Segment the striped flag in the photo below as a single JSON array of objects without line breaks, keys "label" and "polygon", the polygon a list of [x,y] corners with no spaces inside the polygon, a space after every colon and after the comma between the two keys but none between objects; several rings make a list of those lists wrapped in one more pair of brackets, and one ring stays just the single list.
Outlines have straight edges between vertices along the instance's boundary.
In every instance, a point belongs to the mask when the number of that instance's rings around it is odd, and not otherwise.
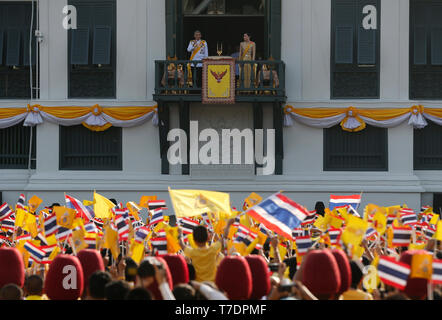
[{"label": "striped flag", "polygon": [[387,227],[390,227],[395,219],[396,219],[396,216],[394,215],[388,215],[387,218]]},{"label": "striped flag", "polygon": [[347,205],[352,207],[355,210],[357,210],[360,204],[361,200],[361,195],[342,195],[344,196],[336,195],[330,195],[329,205],[329,209],[332,210],[337,207],[342,207]]},{"label": "striped flag", "polygon": [[378,235],[377,234],[377,233],[376,229],[375,229],[371,227],[369,227],[366,231],[364,238],[369,240],[373,240],[374,236]]},{"label": "striped flag", "polygon": [[292,238],[295,239],[299,237],[305,236],[304,235],[304,230],[301,228],[295,228],[292,232]]},{"label": "striped flag", "polygon": [[125,219],[123,215],[117,215],[115,220],[115,224],[117,228],[120,240],[124,238],[126,238],[126,240],[129,233],[129,225],[127,224]]},{"label": "striped flag", "polygon": [[149,210],[162,209],[167,210],[166,203],[166,201],[164,200],[151,200],[147,202],[149,203],[148,204]]},{"label": "striped flag", "polygon": [[84,227],[86,232],[92,234],[98,234],[99,232],[98,228],[97,227],[94,222],[90,222],[84,225]]},{"label": "striped flag", "polygon": [[432,266],[433,270],[432,277],[432,282],[435,284],[442,284],[442,260],[438,260],[434,259],[433,262]]},{"label": "striped flag", "polygon": [[40,246],[47,246],[48,244],[45,236],[41,233],[39,233],[35,239],[35,240],[39,240],[40,242]]},{"label": "striped flag", "polygon": [[4,220],[10,217],[13,213],[13,211],[12,211],[7,203],[4,203],[0,208],[0,221]]},{"label": "striped flag", "polygon": [[57,232],[55,236],[58,242],[59,241],[63,241],[67,239],[72,233],[72,230],[63,227],[59,227]]},{"label": "striped flag", "polygon": [[152,216],[149,222],[149,223],[148,227],[152,229],[153,227],[159,223],[164,221],[163,212],[161,208],[156,209],[152,210]]},{"label": "striped flag", "polygon": [[135,241],[140,243],[144,242],[149,233],[149,229],[147,227],[143,226],[137,229],[135,233]]},{"label": "striped flag", "polygon": [[271,232],[268,228],[266,228],[264,224],[261,223],[259,226],[259,231],[263,234],[267,236],[269,236]]},{"label": "striped flag", "polygon": [[409,265],[396,261],[394,258],[386,256],[381,256],[379,260],[378,267],[378,275],[382,281],[386,284],[397,288],[401,290],[405,289],[407,282],[411,269]]},{"label": "striped flag", "polygon": [[50,216],[44,220],[44,232],[46,237],[50,236],[51,235],[56,234],[59,227],[57,223],[57,218],[55,214],[51,216]]},{"label": "striped flag", "polygon": [[56,248],[58,246],[54,245],[49,246],[47,245],[43,245],[45,246],[40,246],[40,251],[41,249],[44,253],[45,251],[45,255],[41,262],[43,264],[50,264],[52,261],[49,259],[52,253]]},{"label": "striped flag", "polygon": [[16,209],[25,209],[25,205],[26,199],[24,195],[25,194],[20,194],[18,201],[16,205]]},{"label": "striped flag", "polygon": [[413,210],[414,209],[406,208],[401,208],[399,212],[400,212],[400,218],[402,222],[402,224],[407,225],[412,225],[410,226],[417,224],[417,216]]},{"label": "striped flag", "polygon": [[308,210],[287,197],[280,193],[273,195],[256,205],[247,210],[246,214],[247,214],[259,222],[264,224],[269,229],[289,239],[292,237],[292,230],[298,227],[310,214]]},{"label": "striped flag", "polygon": [[136,220],[137,221],[133,221],[132,224],[133,229],[136,230],[141,227],[144,227],[145,225],[142,221]]},{"label": "striped flag", "polygon": [[434,226],[429,225],[431,226],[426,227],[424,231],[425,238],[428,240],[432,238],[433,238],[433,237],[436,232],[436,228],[435,224]]},{"label": "striped flag", "polygon": [[204,224],[208,225],[207,226],[209,231],[213,232],[213,226],[207,213],[203,213],[202,216],[202,220],[203,218]]},{"label": "striped flag", "polygon": [[85,236],[84,241],[87,245],[88,246],[87,249],[96,249],[96,238],[92,237],[86,237]]},{"label": "striped flag", "polygon": [[295,239],[296,246],[298,255],[301,256],[305,255],[307,253],[308,249],[310,249],[313,244],[312,240],[311,240],[310,236],[302,236],[304,237],[299,237]]},{"label": "striped flag", "polygon": [[168,252],[167,247],[167,238],[165,237],[156,237],[158,238],[151,239],[150,244],[151,242],[152,250],[155,256],[162,256],[167,255]]},{"label": "striped flag", "polygon": [[93,220],[93,221],[98,229],[102,232],[103,230],[103,224],[104,224],[102,220],[99,218],[95,217]]},{"label": "striped flag", "polygon": [[314,210],[309,212],[310,215],[306,217],[302,223],[301,224],[302,227],[308,227],[308,226],[313,224],[315,221],[317,217],[316,212],[316,210]]},{"label": "striped flag", "polygon": [[85,221],[86,222],[90,221],[91,220],[95,217],[95,214],[93,210],[93,206],[85,206],[82,202],[75,198],[67,195],[65,195],[66,207],[71,209],[75,209]]},{"label": "striped flag", "polygon": [[342,234],[342,229],[340,228],[330,228],[328,229],[328,233],[330,240],[330,244],[333,245],[338,245]]},{"label": "striped flag", "polygon": [[40,249],[40,248],[28,241],[27,241],[24,246],[24,247],[30,254],[30,256],[35,262],[40,263],[41,263],[46,254],[46,252]]},{"label": "striped flag", "polygon": [[23,234],[23,235],[16,237],[17,244],[18,243],[24,241],[28,241],[32,240],[32,236],[29,234]]},{"label": "striped flag", "polygon": [[15,220],[8,218],[2,221],[1,222],[1,228],[7,230],[14,231],[15,229]]},{"label": "striped flag", "polygon": [[404,247],[408,247],[411,242],[412,233],[412,229],[409,227],[397,227],[393,226],[393,232],[392,245],[395,246]]},{"label": "striped flag", "polygon": [[199,222],[193,219],[184,217],[183,218],[179,218],[177,219],[180,226],[181,226],[184,235],[185,234],[192,234],[194,229],[198,226],[199,226]]}]

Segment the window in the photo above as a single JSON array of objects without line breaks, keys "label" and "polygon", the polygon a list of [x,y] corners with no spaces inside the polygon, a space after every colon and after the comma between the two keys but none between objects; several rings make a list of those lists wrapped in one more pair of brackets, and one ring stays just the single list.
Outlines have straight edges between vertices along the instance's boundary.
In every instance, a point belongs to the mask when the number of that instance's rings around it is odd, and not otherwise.
[{"label": "window", "polygon": [[0,169],[28,169],[29,159],[29,153],[31,137],[31,129],[32,131],[32,139],[31,162],[31,168],[35,170],[36,164],[36,128],[24,127],[22,122],[12,127],[0,129]]},{"label": "window", "polygon": [[81,125],[68,127],[60,126],[60,170],[122,170],[122,128],[112,127],[102,132],[95,132],[88,129]]},{"label": "window", "polygon": [[69,50],[68,48],[69,60],[69,98],[115,98],[116,94],[116,5],[115,0],[96,0],[92,1],[80,0],[70,0],[68,4],[76,6],[77,12],[77,30],[70,29],[68,33]]},{"label": "window", "polygon": [[[358,98],[379,98],[380,34],[379,35],[380,23],[380,0],[333,0],[332,5],[331,52],[331,97],[335,99]],[[364,28],[363,21],[370,15],[376,15],[376,21],[370,19],[370,27],[376,26],[376,29]],[[373,8],[374,6],[375,10],[371,10],[364,14],[364,8]]]},{"label": "window", "polygon": [[387,129],[368,126],[362,131],[353,133],[345,131],[338,125],[328,129],[324,129],[324,171],[388,171],[388,144]]},{"label": "window", "polygon": [[410,19],[410,99],[442,99],[442,0],[411,0]]},{"label": "window", "polygon": [[[27,99],[31,97],[30,82],[30,71],[29,46],[32,6],[31,2],[0,2],[0,98],[5,99]],[[32,55],[33,87],[36,87],[36,81],[35,76],[36,72],[36,46],[35,37],[32,37],[32,47],[33,51]],[[34,14],[34,22],[33,27],[35,30],[35,23],[36,19]]]},{"label": "window", "polygon": [[186,14],[203,14],[216,15],[225,14],[248,15],[263,14],[265,10],[266,0],[214,0],[210,1],[202,0],[186,0],[182,2],[183,8],[183,12]]},{"label": "window", "polygon": [[421,129],[414,129],[414,170],[442,170],[442,127],[429,121],[428,124],[425,128]]}]

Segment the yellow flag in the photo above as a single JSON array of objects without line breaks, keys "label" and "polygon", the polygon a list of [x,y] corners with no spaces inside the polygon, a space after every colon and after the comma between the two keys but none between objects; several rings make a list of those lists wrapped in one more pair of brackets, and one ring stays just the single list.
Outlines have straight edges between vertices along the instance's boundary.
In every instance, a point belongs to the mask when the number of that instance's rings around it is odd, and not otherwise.
[{"label": "yellow flag", "polygon": [[252,192],[244,201],[243,209],[244,211],[260,203],[263,199],[263,198],[254,192]]},{"label": "yellow flag", "polygon": [[432,274],[432,258],[433,258],[431,254],[415,254],[412,256],[411,271],[410,278],[422,278],[429,279],[430,281]]},{"label": "yellow flag", "polygon": [[81,228],[76,228],[72,233],[72,235],[71,242],[77,253],[83,249],[87,248],[88,246],[84,240],[85,231]]},{"label": "yellow flag", "polygon": [[52,236],[46,237],[46,241],[49,246],[52,245],[53,245],[57,244],[57,240],[55,234],[50,235]]},{"label": "yellow flag", "polygon": [[143,243],[139,243],[135,241],[134,241],[131,246],[131,250],[130,248],[131,254],[131,258],[138,264],[141,262],[144,256],[144,249],[145,251],[144,245]]},{"label": "yellow flag", "polygon": [[[330,220],[329,224],[333,227],[337,229],[341,228],[342,227],[345,220],[343,218],[336,216],[338,215],[331,214],[330,216]],[[348,216],[347,219],[348,221]]]},{"label": "yellow flag", "polygon": [[439,216],[438,214],[434,214],[429,222],[430,225],[434,225],[438,222]]},{"label": "yellow flag", "polygon": [[150,200],[151,201],[155,201],[157,200],[157,196],[142,196],[140,199],[139,206],[145,208],[149,208],[148,204]]},{"label": "yellow flag", "polygon": [[354,246],[359,246],[362,241],[365,234],[365,232],[368,226],[367,222],[355,216],[351,215],[348,219],[348,223],[342,234],[342,240],[346,245],[351,244]]},{"label": "yellow flag", "polygon": [[17,209],[16,211],[15,226],[16,227],[23,227],[25,222],[27,218],[28,212],[25,211],[21,209]]},{"label": "yellow flag", "polygon": [[258,243],[259,243],[260,239],[259,237],[256,237],[252,243],[247,247],[244,253],[244,256],[246,256],[250,254],[255,248]]},{"label": "yellow flag", "polygon": [[129,213],[135,218],[135,220],[139,221],[141,220],[138,214],[142,209],[142,208],[133,202],[129,202],[126,204],[128,209],[129,209]]},{"label": "yellow flag", "polygon": [[57,224],[62,227],[69,229],[70,229],[74,226],[73,225],[76,215],[76,210],[65,207],[53,207],[53,211],[56,215],[57,219]]},{"label": "yellow flag", "polygon": [[[219,235],[222,235],[227,224],[225,220],[223,219],[219,219],[214,229],[214,232]],[[232,232],[233,227],[231,227],[230,231],[229,229],[229,235],[231,231]]]},{"label": "yellow flag", "polygon": [[440,241],[442,241],[442,221],[439,221],[437,224],[437,228],[436,232],[434,236],[434,238]]},{"label": "yellow flag", "polygon": [[352,252],[353,259],[356,258],[361,258],[365,250],[364,248],[359,245],[355,246],[354,245]]},{"label": "yellow flag", "polygon": [[169,188],[169,193],[171,198],[175,213],[178,218],[183,217],[193,217],[209,212],[216,214],[222,213],[231,214],[230,199],[230,195],[227,193],[199,190],[173,190]]},{"label": "yellow flag", "polygon": [[35,216],[29,213],[27,213],[27,216],[26,221],[24,225],[24,230],[29,232],[34,239],[38,234],[37,221],[37,220]]},{"label": "yellow flag", "polygon": [[43,200],[38,197],[34,195],[34,196],[30,198],[28,202],[29,208],[32,213],[34,213],[43,201]]},{"label": "yellow flag", "polygon": [[55,258],[60,252],[61,251],[59,247],[57,246],[56,246],[50,255],[49,258],[50,261],[53,261]]},{"label": "yellow flag", "polygon": [[322,231],[326,231],[327,229],[327,223],[326,219],[322,216],[318,216],[316,220],[313,225],[318,229]]},{"label": "yellow flag", "polygon": [[83,204],[86,206],[91,206],[95,204],[95,202],[94,201],[84,200],[83,199]]},{"label": "yellow flag", "polygon": [[115,204],[108,199],[101,195],[95,192],[94,193],[94,208],[95,216],[102,219],[105,218],[111,218],[112,214],[111,209],[115,207]]},{"label": "yellow flag", "polygon": [[379,211],[376,211],[376,212],[374,215],[372,224],[374,229],[381,235],[382,235],[385,233],[387,225],[387,218],[384,214]]},{"label": "yellow flag", "polygon": [[119,253],[118,235],[118,231],[113,228],[109,225],[108,224],[105,228],[103,249],[104,248],[106,248],[111,250],[112,255],[114,259],[117,259],[120,252]]}]

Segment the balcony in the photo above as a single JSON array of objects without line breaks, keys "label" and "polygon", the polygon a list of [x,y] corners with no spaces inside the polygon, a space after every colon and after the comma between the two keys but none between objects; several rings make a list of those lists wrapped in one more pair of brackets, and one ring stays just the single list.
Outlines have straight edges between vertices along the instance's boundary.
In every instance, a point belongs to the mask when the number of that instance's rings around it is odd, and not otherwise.
[{"label": "balcony", "polygon": [[[250,65],[251,69],[250,83],[243,72],[237,72],[236,87],[236,102],[286,102],[285,85],[285,66],[284,62],[275,60],[264,60],[262,61],[237,61],[237,70],[244,70],[245,65]],[[177,101],[202,102],[201,88],[197,85],[195,70],[187,68],[191,62],[190,60],[157,60],[155,63],[155,88],[154,101]],[[202,63],[202,61],[192,61],[192,63]]]}]

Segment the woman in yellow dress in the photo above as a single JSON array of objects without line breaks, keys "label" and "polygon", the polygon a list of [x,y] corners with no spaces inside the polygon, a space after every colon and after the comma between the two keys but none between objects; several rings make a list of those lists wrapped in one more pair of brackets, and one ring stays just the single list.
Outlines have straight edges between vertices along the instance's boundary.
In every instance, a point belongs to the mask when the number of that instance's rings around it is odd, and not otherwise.
[{"label": "woman in yellow dress", "polygon": [[[256,44],[252,41],[249,39],[251,38],[249,33],[244,33],[244,41],[240,43],[240,61],[251,61],[255,60],[256,50]],[[244,64],[243,63],[241,72],[242,71],[244,75],[243,82],[245,88],[250,88],[251,86],[251,77],[252,65],[250,64]],[[242,76],[240,76],[240,79],[242,79]]]}]

